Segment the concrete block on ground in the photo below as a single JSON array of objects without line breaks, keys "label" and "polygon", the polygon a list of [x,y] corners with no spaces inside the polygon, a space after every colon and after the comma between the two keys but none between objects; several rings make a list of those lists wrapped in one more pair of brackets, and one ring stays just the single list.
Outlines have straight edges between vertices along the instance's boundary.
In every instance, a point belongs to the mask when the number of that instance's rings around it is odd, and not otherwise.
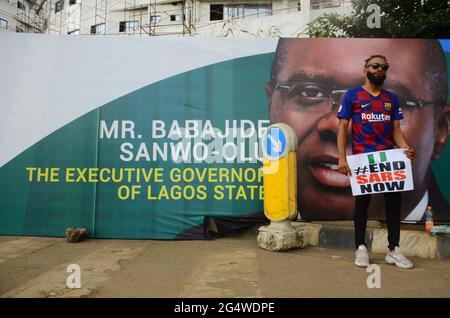
[{"label": "concrete block on ground", "polygon": [[444,236],[436,236],[437,244],[437,257],[440,258],[450,258],[450,235],[446,235]]},{"label": "concrete block on ground", "polygon": [[287,227],[283,229],[278,227],[272,224],[267,226],[263,226],[259,228],[259,233],[257,237],[257,243],[259,247],[271,251],[284,251],[288,250],[292,248],[302,248],[308,246],[308,238],[307,231],[303,229],[299,228],[295,228],[288,225]]},{"label": "concrete block on ground", "polygon": [[[437,255],[437,238],[433,237],[428,234],[424,232],[402,230],[400,236],[400,247],[405,255],[415,257],[429,258],[434,259]],[[388,253],[388,243],[387,236],[388,234],[386,229],[374,229],[373,233],[372,252],[379,253]]]},{"label": "concrete block on ground", "polygon": [[319,235],[322,228],[321,224],[305,222],[291,222],[291,225],[296,229],[302,229],[306,231],[307,237],[307,241],[308,245],[317,247],[319,242]]},{"label": "concrete block on ground", "polygon": [[[320,233],[319,240],[319,247],[332,248],[355,249],[355,236],[353,227],[345,227],[328,225],[324,225]],[[366,239],[365,237],[366,244],[369,250],[371,249],[372,245],[373,229],[366,229]]]},{"label": "concrete block on ground", "polygon": [[[348,222],[309,222],[302,221],[298,222],[290,222],[293,229],[305,231],[305,235],[303,239],[303,244],[318,247],[336,249],[355,249],[354,242],[354,227]],[[419,257],[432,259],[437,258],[450,259],[450,235],[433,237],[423,231],[415,230],[415,228],[422,228],[423,226],[404,229],[404,224],[402,224],[400,242],[400,246],[406,256]],[[366,244],[371,252],[384,254],[388,252],[387,228],[381,226],[378,221],[374,221],[371,225],[367,227],[366,240]],[[302,245],[299,243],[291,243],[283,245],[280,242],[296,241],[296,236],[284,234],[284,238],[277,234],[263,234],[259,231],[262,236],[257,239],[266,247],[260,246],[260,247],[271,250],[285,250],[290,248],[288,244],[295,245]]]},{"label": "concrete block on ground", "polygon": [[[314,222],[319,224],[326,225],[343,227],[349,227],[353,229],[354,227],[354,221],[352,220],[346,220],[342,221],[316,221]],[[367,228],[381,228],[382,226],[381,222],[376,220],[368,220],[367,223]]]}]

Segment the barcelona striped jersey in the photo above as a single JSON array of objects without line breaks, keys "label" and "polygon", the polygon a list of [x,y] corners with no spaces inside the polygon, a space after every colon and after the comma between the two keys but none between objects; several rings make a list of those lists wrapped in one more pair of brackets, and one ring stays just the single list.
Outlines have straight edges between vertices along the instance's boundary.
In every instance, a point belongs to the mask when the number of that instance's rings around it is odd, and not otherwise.
[{"label": "barcelona striped jersey", "polygon": [[352,127],[352,146],[353,154],[357,154],[392,149],[394,148],[393,131],[392,125],[393,121],[403,119],[403,115],[396,95],[384,89],[376,97],[360,86],[346,91],[343,97],[342,102],[337,115],[338,118],[351,119]]}]

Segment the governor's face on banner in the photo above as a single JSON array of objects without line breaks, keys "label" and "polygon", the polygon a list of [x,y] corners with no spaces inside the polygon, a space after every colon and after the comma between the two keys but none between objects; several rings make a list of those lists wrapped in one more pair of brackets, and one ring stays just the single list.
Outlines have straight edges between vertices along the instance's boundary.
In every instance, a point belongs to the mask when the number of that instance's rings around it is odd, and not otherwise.
[{"label": "governor's face on banner", "polygon": [[[399,96],[404,117],[401,127],[408,142],[417,152],[417,158],[413,160],[414,191],[404,192],[402,215],[403,219],[413,210],[426,194],[432,176],[430,161],[438,158],[446,143],[448,135],[447,75],[444,55],[438,41],[429,40],[369,39],[284,39],[279,42],[272,70],[271,81],[265,86],[269,101],[269,116],[272,123],[281,122],[286,123],[294,129],[298,136],[298,164],[299,210],[303,219],[326,219],[351,218],[353,214],[354,200],[349,185],[349,179],[337,171],[338,156],[336,143],[338,122],[336,115],[343,92],[348,89],[364,84],[363,64],[366,58],[374,54],[382,54],[387,57],[390,65],[384,87]],[[383,200],[374,200],[370,210],[370,217],[383,218],[382,209]],[[351,128],[349,127],[347,141],[347,153],[351,155]]]}]

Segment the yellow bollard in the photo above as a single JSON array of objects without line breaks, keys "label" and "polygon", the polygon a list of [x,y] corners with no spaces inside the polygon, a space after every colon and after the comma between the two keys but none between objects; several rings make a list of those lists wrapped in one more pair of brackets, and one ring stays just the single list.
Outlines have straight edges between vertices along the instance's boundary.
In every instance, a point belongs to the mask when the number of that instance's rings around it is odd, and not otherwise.
[{"label": "yellow bollard", "polygon": [[269,220],[274,221],[292,220],[296,218],[297,214],[297,162],[296,158],[297,142],[297,137],[292,128],[285,124],[273,124],[268,128],[263,138],[263,152],[264,214]]},{"label": "yellow bollard", "polygon": [[296,153],[298,140],[292,128],[285,124],[279,123],[270,126],[266,131],[263,137],[262,145],[263,155],[264,201],[264,214],[271,221],[270,225],[260,227],[257,242],[259,247],[272,251],[283,251],[295,247],[305,247],[307,244],[307,234],[303,228],[295,228],[291,225],[291,221],[297,218],[297,164]]}]

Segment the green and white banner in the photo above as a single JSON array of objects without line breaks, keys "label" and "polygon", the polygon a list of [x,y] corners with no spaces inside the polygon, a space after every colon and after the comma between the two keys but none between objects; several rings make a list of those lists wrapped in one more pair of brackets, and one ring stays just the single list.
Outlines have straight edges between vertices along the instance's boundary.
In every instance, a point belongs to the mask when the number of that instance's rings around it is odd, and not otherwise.
[{"label": "green and white banner", "polygon": [[[295,39],[292,45],[281,45],[277,39],[265,39],[86,37],[1,33],[0,80],[0,235],[64,236],[66,227],[77,226],[88,228],[91,237],[104,238],[169,239],[200,239],[210,237],[210,231],[226,234],[264,219],[260,140],[270,123],[283,122],[292,126],[299,138],[298,158],[299,216],[307,220],[351,218],[351,189],[327,182],[335,176],[336,147],[332,125],[325,129],[325,123],[334,123],[336,112],[306,112],[287,109],[277,83],[295,80],[335,82],[340,85],[336,72],[328,79],[319,54],[306,50],[319,43],[312,39]],[[440,148],[423,147],[423,165],[413,168],[415,187],[413,196],[406,198],[404,217],[420,220],[423,215],[412,210],[435,199],[436,188],[443,213],[435,213],[443,220],[450,220],[447,201],[450,196],[447,163],[449,159],[444,123],[436,112],[436,122],[424,124],[412,116],[408,119],[437,141]],[[340,45],[349,46],[349,42],[366,49],[366,41],[379,46],[378,40],[356,40],[321,40],[320,45],[332,44],[338,54]],[[311,85],[306,92],[295,92],[301,101],[305,94],[324,94]],[[424,112],[439,109],[425,106],[412,112]],[[449,41],[436,41],[445,51]],[[301,70],[291,62],[309,66]],[[340,66],[350,62],[333,59]],[[359,78],[344,85],[357,85]],[[432,96],[413,96],[424,100]],[[427,145],[437,144],[427,138]],[[374,213],[371,218],[384,218]],[[426,186],[433,183],[433,192]],[[320,77],[313,68],[321,70]],[[359,53],[370,55],[365,49]]]}]

